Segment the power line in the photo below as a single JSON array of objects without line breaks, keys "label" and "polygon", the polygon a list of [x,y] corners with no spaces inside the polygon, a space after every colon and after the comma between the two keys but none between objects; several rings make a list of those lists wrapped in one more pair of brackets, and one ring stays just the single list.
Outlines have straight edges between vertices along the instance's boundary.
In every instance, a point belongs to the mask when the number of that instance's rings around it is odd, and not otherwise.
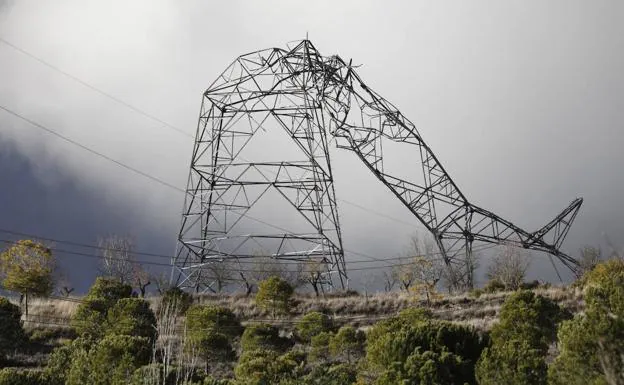
[{"label": "power line", "polygon": [[[140,114],[147,118],[157,122],[170,129],[189,138],[194,139],[194,137],[180,128],[176,127],[153,115],[148,113],[117,97],[104,91],[97,87],[69,73],[28,51],[0,37],[0,42],[17,51],[59,73],[75,81],[93,91],[98,93],[131,110]],[[378,212],[355,203],[344,199],[338,198],[337,200],[362,210],[394,221],[405,225],[412,226],[413,224],[386,214]]]},{"label": "power line", "polygon": [[[74,140],[62,135],[57,132],[22,115],[0,104],[0,109],[4,110],[8,113],[16,117],[25,121],[35,127],[41,129],[62,139],[69,143],[85,150],[89,152],[137,174],[147,178],[167,187],[186,194],[186,191],[160,179],[135,168],[110,157],[102,153],[92,149]],[[288,234],[289,230],[269,223],[260,219],[251,216],[242,212],[241,216],[251,220],[268,226],[278,230],[283,231]],[[379,259],[360,252],[353,252],[354,254],[377,260]]]},{"label": "power line", "polygon": [[[148,118],[158,122],[171,129],[188,137],[193,138],[192,136],[180,129],[114,96],[69,73],[33,54],[0,37],[0,42],[52,69],[96,92]],[[165,186],[186,194],[187,192],[159,178],[153,176],[108,156],[63,135],[16,112],[0,104],[0,108],[10,114],[27,122],[32,125],[60,138],[69,143],[77,146],[93,154],[111,162],[119,166],[158,183]],[[370,209],[344,199],[337,199],[347,204],[376,215],[404,224],[412,226],[412,224],[385,214]],[[291,231],[245,214],[241,214],[243,217],[288,233]],[[370,259],[368,262],[382,262],[391,259],[382,259],[371,256],[364,253],[343,249],[344,251]],[[351,261],[346,263],[364,263],[365,261],[359,262]],[[407,257],[399,257],[398,259],[403,259]],[[357,269],[349,269],[353,271]]]},{"label": "power line", "polygon": [[[14,231],[0,228],[0,232],[16,236],[26,237],[54,243],[68,244],[67,245],[104,251],[111,250],[111,248],[75,242],[40,236],[35,234]],[[398,256],[400,257],[382,258],[375,260],[357,260],[345,261],[350,264],[359,263],[370,263],[385,262],[399,260],[407,260],[412,259],[416,256]],[[169,255],[137,251],[131,251],[131,254],[166,259],[171,260],[173,256]],[[474,248],[474,252],[482,251],[497,247],[497,245],[489,245],[478,248]],[[422,256],[429,258],[433,256],[437,256],[444,255],[440,252],[430,252]],[[254,261],[238,260],[237,259],[236,264],[257,264]],[[290,264],[297,265],[301,262],[284,261],[280,261],[281,264]],[[358,252],[347,250],[347,251],[356,255]]]},{"label": "power line", "polygon": [[[52,251],[59,253],[80,256],[88,258],[97,259],[101,260],[106,259],[118,261],[127,261],[130,263],[135,263],[139,265],[146,265],[166,267],[171,267],[171,263],[166,263],[146,261],[137,260],[135,261],[129,261],[123,258],[107,257],[99,255],[85,253],[51,247],[47,247]],[[405,263],[398,263],[386,265],[362,267],[349,269],[349,271],[358,271],[377,270],[387,268],[391,268],[399,266],[406,266],[413,265],[412,261]],[[230,269],[234,272],[251,273],[274,273],[276,270],[252,269]],[[17,241],[8,240],[4,239],[0,239],[0,242],[14,245],[18,243]],[[444,258],[428,258],[427,261],[444,261]],[[229,278],[223,280],[242,282],[244,280]],[[316,272],[316,270],[308,270],[302,269],[301,273],[312,272]],[[379,262],[384,262],[384,260],[379,260]]]},{"label": "power line", "polygon": [[110,157],[102,153],[84,145],[59,133],[54,130],[36,122],[0,104],[0,109],[26,122],[35,127],[40,129],[65,141],[99,157],[111,162],[119,166],[135,173],[158,183],[165,186],[185,193],[185,191],[171,184],[128,165]]},{"label": "power line", "polygon": [[0,37],[0,42],[11,48],[44,65],[53,70],[58,72],[67,77],[75,81],[93,91],[98,93],[103,96],[135,112],[161,124],[168,128],[188,137],[194,138],[193,136],[178,128],[144,111],[104,91],[81,79],[63,70],[56,66],[33,54]]}]

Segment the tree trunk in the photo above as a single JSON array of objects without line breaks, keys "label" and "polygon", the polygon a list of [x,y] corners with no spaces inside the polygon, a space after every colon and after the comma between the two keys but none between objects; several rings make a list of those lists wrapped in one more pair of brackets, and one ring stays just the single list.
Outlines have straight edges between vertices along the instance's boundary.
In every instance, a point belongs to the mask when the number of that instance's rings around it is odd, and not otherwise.
[{"label": "tree trunk", "polygon": [[25,293],[25,316],[28,317],[28,293]]},{"label": "tree trunk", "polygon": [[315,295],[318,299],[319,296],[318,283],[314,282],[312,284],[313,289],[315,293]]}]

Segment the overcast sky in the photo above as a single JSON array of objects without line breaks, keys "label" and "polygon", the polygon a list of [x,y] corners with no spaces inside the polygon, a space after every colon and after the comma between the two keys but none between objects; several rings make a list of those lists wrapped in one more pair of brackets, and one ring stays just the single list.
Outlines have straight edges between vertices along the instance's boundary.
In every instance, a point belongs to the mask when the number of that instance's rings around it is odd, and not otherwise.
[{"label": "overcast sky", "polygon": [[[203,90],[240,54],[269,47],[282,47],[307,35],[324,55],[338,54],[360,66],[358,73],[367,84],[398,107],[414,124],[469,200],[533,231],[551,219],[577,196],[586,200],[563,248],[575,256],[583,244],[624,246],[624,150],[624,3],[620,1],[379,1],[84,1],[34,1],[0,0],[0,38],[98,89],[192,136],[194,132]],[[0,109],[0,228],[93,244],[99,236],[111,233],[132,234],[139,249],[162,253],[173,252],[182,208],[182,195],[45,133]],[[95,150],[184,189],[188,174],[192,139],[52,69],[0,41],[0,104]],[[396,218],[388,219],[346,203],[339,204],[345,247],[385,259],[403,252],[418,223],[354,156],[347,154],[334,157],[337,197]],[[79,257],[61,256],[64,267],[79,286],[93,279],[93,262]],[[531,275],[544,279],[554,277],[543,257],[536,254]]]}]

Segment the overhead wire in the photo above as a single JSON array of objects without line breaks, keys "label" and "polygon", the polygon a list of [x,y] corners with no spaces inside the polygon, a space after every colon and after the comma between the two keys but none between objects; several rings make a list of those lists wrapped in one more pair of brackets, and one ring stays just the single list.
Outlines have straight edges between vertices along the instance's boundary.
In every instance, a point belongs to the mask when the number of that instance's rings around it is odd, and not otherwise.
[{"label": "overhead wire", "polygon": [[[143,110],[138,108],[127,102],[91,84],[68,72],[63,70],[57,66],[1,37],[0,42],[1,42],[17,51],[59,73],[100,94],[121,105],[130,109],[135,112],[161,124],[165,127],[170,129],[191,139],[194,139],[193,135]],[[407,225],[412,226],[413,224],[386,214],[382,213],[376,211],[345,199],[338,198],[338,200],[359,209],[393,221]]]},{"label": "overhead wire", "polygon": [[[89,83],[56,66],[36,55],[0,37],[0,42],[55,71],[56,71],[69,78],[111,100],[135,112],[161,124],[165,127],[184,135],[192,139],[193,136],[178,128],[156,117]],[[119,166],[167,187],[186,194],[187,191],[167,182],[163,180],[117,160],[101,152],[80,143],[11,109],[0,104],[0,109],[34,126],[67,142]],[[381,258],[377,258],[361,252],[344,249],[344,251],[367,258],[369,261],[344,261],[347,263],[367,263],[382,262],[392,260],[402,260],[411,257]],[[376,211],[353,202],[343,199],[338,199],[339,201],[381,217],[395,221],[402,224],[411,225],[410,223]],[[240,215],[251,220],[288,233],[290,231],[244,213]],[[138,252],[134,254],[149,256],[172,258],[169,256],[164,256],[151,253]],[[358,270],[366,270],[366,268],[354,269],[352,267],[351,271]],[[86,246],[73,243],[78,246],[94,248],[92,246]]]},{"label": "overhead wire", "polygon": [[[47,247],[52,251],[62,254],[81,256],[87,258],[102,260],[124,261],[134,263],[141,265],[171,267],[170,263],[147,261],[138,260],[128,261],[127,259],[114,257],[106,257],[102,255],[92,254],[69,250],[52,247]],[[381,265],[362,267],[348,269],[351,271],[359,271],[376,270],[396,267],[413,265],[413,260],[405,263],[396,263],[385,265]],[[249,273],[274,273],[276,270],[266,269],[240,269],[232,269],[236,272]],[[0,239],[0,243],[14,245],[18,243],[19,241]],[[425,260],[432,262],[439,261],[444,261],[443,257],[433,258],[426,256],[422,256],[428,259]],[[242,282],[243,280],[232,278],[228,278],[223,280]],[[302,269],[297,271],[304,273],[309,272],[314,272],[317,270],[310,270]],[[495,247],[493,246],[488,246],[488,248]],[[383,260],[378,262],[384,262]]]},{"label": "overhead wire", "polygon": [[[27,237],[47,242],[65,244],[72,246],[97,250],[102,251],[106,251],[110,250],[115,251],[115,249],[107,247],[57,239],[48,237],[43,237],[35,234],[15,231],[0,228],[0,233],[6,233],[14,236]],[[371,263],[406,260],[412,259],[416,257],[420,257],[420,255],[406,255],[408,256],[403,256],[387,258],[381,258],[378,260],[357,260],[345,261],[348,263]],[[145,256],[171,260],[172,256],[168,255],[131,250],[131,254],[136,255]],[[473,251],[478,252],[487,250],[498,246],[496,245],[486,245],[481,247],[475,247]],[[440,252],[427,252],[421,256],[429,259],[431,256],[440,256],[444,254]],[[236,262],[243,264],[257,264],[253,261],[242,260]],[[287,261],[281,261],[281,263],[299,265],[301,262]],[[15,242],[8,240],[0,240],[4,242]],[[50,248],[54,250],[58,250],[58,248]],[[443,260],[439,258],[435,260]],[[65,252],[69,251],[63,250]]]}]

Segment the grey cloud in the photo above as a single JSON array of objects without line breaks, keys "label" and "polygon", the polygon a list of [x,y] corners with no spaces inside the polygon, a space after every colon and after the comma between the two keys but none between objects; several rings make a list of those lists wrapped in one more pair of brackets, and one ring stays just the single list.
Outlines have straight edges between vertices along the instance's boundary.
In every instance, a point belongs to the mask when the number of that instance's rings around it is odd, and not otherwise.
[{"label": "grey cloud", "polygon": [[[554,1],[540,4],[487,2],[320,2],[284,1],[210,3],[206,2],[99,2],[67,1],[51,3],[1,2],[1,36],[68,72],[189,133],[194,133],[201,93],[237,55],[304,37],[306,32],[323,54],[337,53],[362,65],[358,72],[369,85],[401,109],[414,123],[465,194],[477,203],[529,229],[541,226],[577,196],[585,196],[585,203],[564,247],[573,254],[583,243],[604,244],[605,233],[617,244],[622,239],[624,207],[619,203],[624,192],[623,156],[624,88],[624,5],[617,1]],[[176,185],[185,187],[192,141],[100,95],[0,43],[1,82],[0,103],[104,153]],[[137,219],[136,232],[175,239],[182,203],[181,195],[117,167],[47,135],[1,112],[0,139],[12,143],[20,154],[31,160],[34,174],[76,185],[97,204],[129,212]],[[333,151],[337,196],[412,223],[413,227],[367,213],[346,204],[339,205],[346,247],[384,258],[398,254],[419,226],[400,204],[351,154]],[[549,269],[537,262],[535,272]]]}]

